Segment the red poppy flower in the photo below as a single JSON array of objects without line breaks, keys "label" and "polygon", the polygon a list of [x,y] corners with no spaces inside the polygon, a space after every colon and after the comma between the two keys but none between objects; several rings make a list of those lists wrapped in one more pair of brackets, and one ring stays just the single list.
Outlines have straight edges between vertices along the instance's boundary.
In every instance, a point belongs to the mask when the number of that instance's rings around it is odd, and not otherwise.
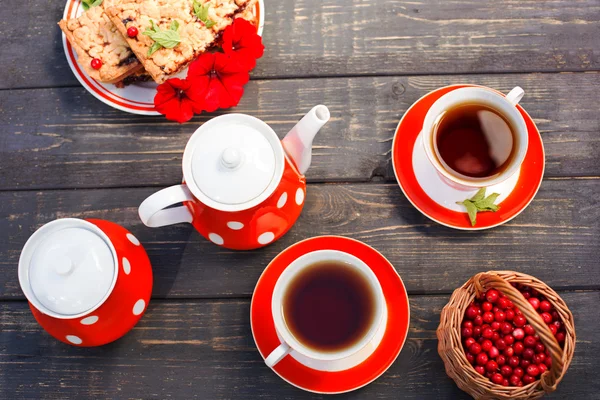
[{"label": "red poppy flower", "polygon": [[190,120],[193,116],[194,102],[202,98],[197,89],[193,87],[192,83],[188,80],[184,80],[177,78],[172,78],[157,87],[157,93],[154,98],[155,109],[160,113],[165,115],[167,119],[183,123]]},{"label": "red poppy flower", "polygon": [[204,53],[196,60],[190,64],[187,77],[192,83],[194,94],[201,94],[193,104],[193,110],[198,113],[204,111],[212,112],[219,108],[229,108],[237,105],[243,94],[243,87],[249,80],[249,76],[248,72],[240,67],[237,62],[234,62],[230,56],[222,53]]},{"label": "red poppy flower", "polygon": [[222,37],[222,47],[225,53],[233,55],[243,68],[250,70],[254,68],[256,64],[256,59],[262,57],[264,50],[261,37],[257,34],[255,26],[242,18],[236,18],[232,25],[228,26],[225,30]]}]

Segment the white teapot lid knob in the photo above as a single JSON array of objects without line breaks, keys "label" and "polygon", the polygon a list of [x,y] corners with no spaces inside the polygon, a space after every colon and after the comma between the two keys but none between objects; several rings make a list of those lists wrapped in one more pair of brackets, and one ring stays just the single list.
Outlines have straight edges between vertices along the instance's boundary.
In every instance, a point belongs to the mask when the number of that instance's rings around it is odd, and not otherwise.
[{"label": "white teapot lid knob", "polygon": [[234,169],[240,166],[243,156],[241,152],[237,149],[233,147],[227,147],[223,152],[221,157],[221,161],[224,166],[229,169]]}]

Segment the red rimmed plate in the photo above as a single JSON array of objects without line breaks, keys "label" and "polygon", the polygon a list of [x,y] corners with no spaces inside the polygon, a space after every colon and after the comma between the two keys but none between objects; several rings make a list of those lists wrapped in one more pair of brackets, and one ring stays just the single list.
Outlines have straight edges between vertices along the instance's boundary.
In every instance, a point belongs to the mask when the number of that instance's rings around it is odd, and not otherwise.
[{"label": "red rimmed plate", "polygon": [[[122,88],[118,88],[113,84],[102,83],[90,77],[85,71],[77,62],[77,54],[67,40],[63,32],[62,38],[65,54],[70,67],[76,77],[82,85],[90,93],[103,102],[117,109],[135,114],[146,115],[161,115],[155,110],[153,101],[156,91],[157,84],[153,82],[147,82],[135,83]],[[80,0],[67,0],[63,16],[64,19],[79,17],[83,12]],[[258,23],[257,34],[262,35],[264,24],[264,4],[263,0],[258,0],[255,7],[254,13]],[[187,69],[177,75],[185,77]]]},{"label": "red rimmed plate", "polygon": [[388,309],[388,320],[386,330],[379,346],[368,359],[354,368],[337,372],[326,372],[314,370],[305,366],[288,355],[272,369],[283,379],[301,389],[315,393],[328,394],[344,393],[358,389],[374,381],[390,367],[400,353],[407,336],[410,317],[410,312],[407,294],[403,282],[390,262],[375,249],[359,241],[339,236],[322,236],[304,240],[289,247],[274,258],[261,275],[254,291],[251,306],[251,329],[257,347],[263,359],[280,344],[275,328],[271,312],[271,299],[276,282],[283,271],[292,261],[309,252],[328,249],[346,252],[364,261],[375,273],[382,287]]},{"label": "red rimmed plate", "polygon": [[470,192],[452,188],[443,181],[427,158],[421,140],[420,133],[426,113],[436,100],[450,91],[464,87],[483,87],[476,85],[453,85],[435,90],[418,99],[404,114],[397,127],[392,147],[392,162],[396,178],[406,197],[419,211],[432,220],[448,227],[464,230],[482,230],[498,226],[511,220],[523,211],[534,198],[541,184],[545,166],[545,158],[542,140],[539,132],[532,119],[521,106],[517,106],[525,121],[528,130],[529,140],[527,152],[519,173],[498,185],[488,188],[488,193],[497,192],[501,194],[497,202],[501,208],[496,212],[478,213],[476,226],[472,227],[466,212],[455,203],[471,197],[476,191]]}]

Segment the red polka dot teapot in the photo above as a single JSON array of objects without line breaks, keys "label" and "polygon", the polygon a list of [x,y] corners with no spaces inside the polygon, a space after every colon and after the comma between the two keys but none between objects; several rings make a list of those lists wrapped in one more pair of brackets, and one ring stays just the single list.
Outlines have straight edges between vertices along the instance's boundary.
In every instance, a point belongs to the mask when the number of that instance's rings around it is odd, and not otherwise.
[{"label": "red polka dot teapot", "polygon": [[32,312],[37,321],[50,335],[67,344],[86,347],[104,345],[125,335],[139,320],[145,311],[151,296],[153,277],[149,258],[137,238],[121,226],[105,220],[66,218],[50,222],[38,229],[27,241],[20,255],[18,270],[20,286],[28,300]]},{"label": "red polka dot teapot", "polygon": [[[318,105],[305,115],[281,141],[273,130],[262,120],[243,114],[228,114],[211,119],[196,130],[187,143],[183,157],[183,183],[161,190],[144,200],[139,208],[139,215],[143,223],[150,227],[159,227],[183,222],[192,224],[198,232],[213,243],[230,249],[245,250],[262,247],[278,239],[288,231],[298,218],[304,204],[306,185],[304,174],[310,165],[313,139],[322,126],[329,120],[330,114],[326,106]],[[179,202],[184,204],[174,208]]]}]

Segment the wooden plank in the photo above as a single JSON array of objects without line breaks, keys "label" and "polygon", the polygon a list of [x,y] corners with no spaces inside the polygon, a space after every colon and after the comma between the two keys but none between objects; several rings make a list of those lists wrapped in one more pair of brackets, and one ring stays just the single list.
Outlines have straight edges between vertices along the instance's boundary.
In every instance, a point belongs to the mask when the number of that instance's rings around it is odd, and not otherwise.
[{"label": "wooden plank", "polygon": [[[130,333],[118,341],[100,348],[76,348],[60,343],[41,330],[23,302],[0,303],[0,346],[4,349],[0,353],[0,398],[12,399],[31,398],[117,398],[280,399],[295,399],[324,398],[302,392],[281,380],[265,366],[254,345],[249,326],[249,302],[236,300],[195,301],[158,301],[151,303],[145,316]],[[448,296],[411,296],[411,325],[408,338],[399,357],[387,372],[372,384],[357,392],[339,397],[350,399],[465,399],[470,398],[446,376],[442,362],[437,353],[437,341],[435,334],[441,309],[448,300]],[[594,378],[594,374],[600,367],[598,332],[600,328],[600,310],[597,306],[600,297],[598,292],[565,292],[562,296],[575,316],[578,341],[573,361],[563,381],[549,399],[593,398],[600,390],[600,380]]]},{"label": "wooden plank", "polygon": [[[600,3],[596,0],[548,0],[535,2],[480,0],[462,0],[450,2],[394,0],[383,1],[369,0],[285,0],[266,3],[266,20],[264,32],[265,54],[252,74],[256,78],[351,75],[465,73],[559,71],[586,71],[600,68],[600,44],[599,37]],[[41,6],[37,1],[3,0],[2,19],[19,23],[0,25],[0,34],[5,38],[0,65],[0,88],[50,87],[79,84],[67,64],[57,23],[63,15],[65,0],[48,0]]]},{"label": "wooden plank", "polygon": [[[332,118],[315,139],[313,165],[307,174],[310,181],[367,181],[375,177],[394,180],[390,159],[390,149],[396,125],[403,114],[414,101],[433,89],[454,83],[473,83],[486,85],[507,92],[515,85],[521,85],[527,91],[522,103],[537,122],[545,143],[547,164],[546,176],[600,176],[600,123],[597,106],[600,102],[600,73],[595,73],[564,74],[486,75],[452,76],[306,79],[302,80],[252,81],[240,105],[231,111],[255,115],[270,124],[281,137],[315,104],[323,103],[330,107]],[[160,117],[133,116],[106,106],[80,88],[0,91],[0,117],[4,130],[0,143],[0,189],[83,188],[87,187],[164,186],[181,181],[181,156],[188,138],[195,129],[214,114],[197,117],[189,124],[182,125],[171,123]]]},{"label": "wooden plank", "polygon": [[546,180],[532,204],[512,222],[488,231],[468,233],[449,229],[430,221],[410,205],[396,184],[309,184],[304,210],[296,224],[284,238],[266,248],[249,252],[236,252],[221,248],[205,240],[189,224],[156,229],[145,228],[138,219],[137,205],[156,188],[122,189],[0,192],[0,202],[3,206],[0,215],[0,277],[0,297],[5,298],[23,298],[18,284],[16,270],[19,255],[23,245],[36,228],[52,219],[66,217],[99,218],[110,220],[129,228],[142,242],[150,255],[155,276],[154,297],[189,297],[250,296],[263,269],[279,252],[296,242],[314,236],[331,234],[352,237],[371,245],[380,251],[395,265],[410,293],[449,293],[477,272],[490,269],[512,269],[532,274],[558,288],[600,288],[600,272],[598,268],[599,241],[600,187],[598,179],[580,180]]}]

